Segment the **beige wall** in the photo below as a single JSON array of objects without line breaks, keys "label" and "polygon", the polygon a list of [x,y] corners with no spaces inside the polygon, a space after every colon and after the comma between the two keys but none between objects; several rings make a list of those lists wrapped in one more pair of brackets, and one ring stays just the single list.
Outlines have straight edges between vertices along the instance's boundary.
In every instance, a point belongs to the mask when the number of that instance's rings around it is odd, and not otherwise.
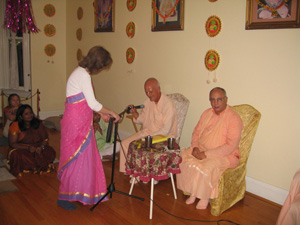
[{"label": "beige wall", "polygon": [[[94,45],[102,45],[111,52],[114,62],[112,69],[93,77],[97,98],[106,106],[120,112],[130,103],[141,104],[145,98],[143,83],[148,77],[153,76],[160,80],[163,93],[179,92],[185,95],[191,102],[182,135],[181,142],[182,147],[189,146],[192,132],[202,112],[210,106],[208,99],[208,93],[214,86],[221,86],[227,90],[229,98],[229,105],[250,104],[256,108],[262,113],[262,117],[249,159],[247,176],[270,185],[288,190],[293,175],[300,164],[300,155],[298,139],[300,132],[298,114],[300,110],[300,91],[299,87],[300,75],[300,29],[245,30],[246,1],[234,0],[218,1],[214,3],[196,0],[187,0],[185,4],[185,14],[184,31],[156,32],[151,32],[151,1],[137,1],[137,7],[132,13],[127,10],[126,1],[116,1],[116,14],[115,33],[94,33],[94,14],[91,0],[50,1],[57,7],[57,17],[52,19],[46,18],[41,10],[46,2],[34,0],[35,15],[41,30],[46,23],[52,23],[57,26],[57,36],[53,38],[48,38],[42,33],[32,37],[37,46],[33,48],[33,81],[34,87],[40,87],[42,94],[42,110],[59,110],[63,108],[66,79],[77,64],[76,55],[77,48],[81,48],[84,54]],[[208,72],[204,65],[204,57],[208,49],[214,49],[218,51],[222,60],[215,74],[210,74],[210,79],[217,75],[218,81],[207,84]],[[218,15],[222,21],[222,31],[216,38],[208,38],[204,26],[207,18],[212,15]],[[58,52],[54,58],[54,65],[45,63],[47,59],[42,48],[52,39],[57,46]],[[133,47],[136,52],[136,60],[130,66],[126,61],[125,54],[127,47]],[[136,23],[136,36],[132,39],[128,38],[125,31],[126,25],[131,21]],[[132,132],[131,124],[125,119],[120,125],[120,129]],[[83,7],[84,15],[81,21],[77,20],[76,13],[79,6]],[[83,31],[82,42],[76,39],[75,32],[80,26]],[[49,87],[57,84],[55,89]]]},{"label": "beige wall", "polygon": [[[32,0],[32,5],[36,22],[40,32],[36,34],[32,34],[31,39],[32,73],[32,87],[34,94],[38,88],[41,92],[40,97],[40,107],[41,113],[49,111],[53,111],[62,110],[64,107],[65,96],[66,74],[66,1],[56,0],[48,1]],[[47,37],[44,32],[44,28],[46,24],[53,24],[56,28],[56,34],[52,37]],[[46,16],[43,10],[46,4],[51,4],[55,6],[55,15],[51,17]],[[45,54],[44,49],[47,44],[53,44],[56,48],[56,52],[53,57],[49,57]],[[35,109],[36,102],[34,102],[33,107]]]}]

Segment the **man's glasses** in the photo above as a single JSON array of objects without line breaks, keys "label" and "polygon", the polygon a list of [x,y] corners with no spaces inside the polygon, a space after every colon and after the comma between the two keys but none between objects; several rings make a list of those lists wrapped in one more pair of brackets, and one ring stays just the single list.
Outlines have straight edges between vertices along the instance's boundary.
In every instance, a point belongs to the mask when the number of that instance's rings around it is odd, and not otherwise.
[{"label": "man's glasses", "polygon": [[214,103],[217,102],[218,102],[218,103],[223,101],[226,97],[226,96],[222,98],[213,99],[215,98],[210,98],[209,101]]}]

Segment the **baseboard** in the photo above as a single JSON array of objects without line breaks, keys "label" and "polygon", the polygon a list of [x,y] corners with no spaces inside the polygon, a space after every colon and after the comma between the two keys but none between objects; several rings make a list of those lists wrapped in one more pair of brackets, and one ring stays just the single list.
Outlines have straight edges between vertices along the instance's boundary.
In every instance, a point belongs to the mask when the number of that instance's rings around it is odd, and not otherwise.
[{"label": "baseboard", "polygon": [[283,205],[284,202],[289,192],[285,190],[271,185],[254,179],[250,177],[246,177],[246,191],[263,198],[281,205]]}]

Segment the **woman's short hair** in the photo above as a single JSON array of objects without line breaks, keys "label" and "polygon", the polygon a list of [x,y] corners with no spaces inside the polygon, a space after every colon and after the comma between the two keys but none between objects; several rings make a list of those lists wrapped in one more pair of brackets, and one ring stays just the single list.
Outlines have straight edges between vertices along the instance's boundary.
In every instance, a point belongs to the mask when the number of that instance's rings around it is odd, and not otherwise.
[{"label": "woman's short hair", "polygon": [[79,62],[79,66],[84,67],[82,68],[87,68],[91,74],[95,73],[101,69],[107,68],[111,65],[113,61],[110,54],[107,50],[100,46],[96,46],[92,48],[91,48],[86,56]]},{"label": "woman's short hair", "polygon": [[[17,121],[20,129],[21,131],[25,131],[26,129],[25,123],[23,119],[23,114],[26,109],[29,108],[33,114],[33,111],[31,105],[25,104],[19,107],[16,114],[16,120],[14,121]],[[32,120],[30,124],[31,127],[35,129],[38,129],[39,125],[41,121],[37,118],[36,119],[35,115],[34,115]]]}]

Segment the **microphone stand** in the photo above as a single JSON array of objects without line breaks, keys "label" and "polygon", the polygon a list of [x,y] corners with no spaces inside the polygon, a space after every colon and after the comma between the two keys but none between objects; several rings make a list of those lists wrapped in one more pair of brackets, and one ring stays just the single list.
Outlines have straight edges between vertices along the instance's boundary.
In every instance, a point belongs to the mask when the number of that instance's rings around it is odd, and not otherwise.
[{"label": "microphone stand", "polygon": [[[144,201],[144,198],[142,198],[132,195],[119,191],[115,189],[114,181],[114,177],[115,159],[116,149],[116,145],[118,130],[118,122],[115,123],[114,134],[114,139],[113,144],[114,142],[113,153],[112,167],[111,178],[111,182],[109,186],[107,188],[108,191],[107,192],[91,209],[90,207],[90,211],[93,211],[96,206],[109,194],[110,194],[110,198],[112,198],[112,193],[115,192],[121,194],[138,199],[142,201]],[[114,118],[111,118],[109,122],[108,133],[111,131],[112,124],[114,120]],[[108,134],[107,139],[106,137],[106,142],[110,142],[110,138],[111,134],[112,133]]]}]

